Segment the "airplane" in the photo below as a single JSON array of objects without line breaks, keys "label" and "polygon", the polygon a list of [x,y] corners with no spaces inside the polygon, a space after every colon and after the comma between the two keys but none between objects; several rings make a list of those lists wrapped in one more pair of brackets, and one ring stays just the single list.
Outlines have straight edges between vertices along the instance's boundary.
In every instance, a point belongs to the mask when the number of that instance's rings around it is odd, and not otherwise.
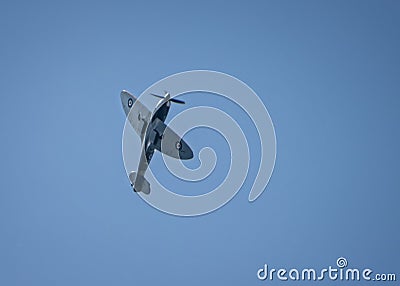
[{"label": "airplane", "polygon": [[172,103],[184,104],[185,102],[179,99],[171,98],[170,93],[165,91],[163,96],[155,94],[150,94],[156,97],[161,98],[152,112],[134,96],[124,89],[120,94],[122,106],[130,124],[141,138],[142,145],[140,158],[137,172],[131,171],[128,177],[135,192],[142,192],[145,194],[150,194],[150,184],[145,178],[145,173],[149,165],[155,150],[157,150],[171,157],[182,160],[188,160],[193,158],[193,151],[186,142],[169,127],[165,123],[172,101]]}]

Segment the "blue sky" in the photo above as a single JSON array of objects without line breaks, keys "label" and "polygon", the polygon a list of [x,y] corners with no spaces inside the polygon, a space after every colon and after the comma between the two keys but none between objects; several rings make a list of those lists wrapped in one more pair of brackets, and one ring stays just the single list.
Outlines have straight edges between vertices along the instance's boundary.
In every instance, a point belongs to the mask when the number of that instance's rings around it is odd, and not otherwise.
[{"label": "blue sky", "polygon": [[[398,170],[400,138],[399,129],[400,4],[396,1],[260,1],[252,3],[213,1],[186,2],[170,1],[148,3],[85,1],[72,3],[51,1],[10,1],[0,4],[1,61],[0,76],[1,175],[0,186],[0,285],[215,285],[266,284],[256,279],[256,271],[265,263],[275,267],[323,267],[335,264],[337,258],[344,255],[353,267],[368,267],[380,272],[399,272],[399,189]],[[124,88],[138,95],[157,80],[174,73],[193,69],[207,69],[225,72],[242,80],[256,91],[267,107],[275,125],[278,154],[273,176],[263,195],[253,203],[248,203],[249,181],[228,205],[211,214],[193,218],[182,218],[164,214],[149,206],[131,191],[122,162],[121,143],[124,117],[118,93]],[[250,141],[257,141],[250,129]]]}]

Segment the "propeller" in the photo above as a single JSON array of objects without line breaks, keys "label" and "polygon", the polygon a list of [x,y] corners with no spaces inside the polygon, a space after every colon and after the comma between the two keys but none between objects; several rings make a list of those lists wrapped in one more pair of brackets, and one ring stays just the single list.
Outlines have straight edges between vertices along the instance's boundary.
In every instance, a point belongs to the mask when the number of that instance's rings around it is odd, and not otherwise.
[{"label": "propeller", "polygon": [[[181,100],[173,98],[170,98],[169,101],[180,104],[185,104],[185,102]],[[154,97],[162,98],[162,99],[166,97],[160,95],[151,93],[151,95],[156,96]],[[165,96],[167,96],[170,94],[167,92],[165,92]]]}]

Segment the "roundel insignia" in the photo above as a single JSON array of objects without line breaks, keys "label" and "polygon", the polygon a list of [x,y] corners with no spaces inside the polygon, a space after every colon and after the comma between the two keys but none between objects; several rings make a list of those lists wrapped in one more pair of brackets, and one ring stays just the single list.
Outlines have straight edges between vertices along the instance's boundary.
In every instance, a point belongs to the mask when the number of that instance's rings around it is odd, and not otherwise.
[{"label": "roundel insignia", "polygon": [[131,108],[133,104],[133,102],[132,98],[129,98],[128,101],[128,107]]}]

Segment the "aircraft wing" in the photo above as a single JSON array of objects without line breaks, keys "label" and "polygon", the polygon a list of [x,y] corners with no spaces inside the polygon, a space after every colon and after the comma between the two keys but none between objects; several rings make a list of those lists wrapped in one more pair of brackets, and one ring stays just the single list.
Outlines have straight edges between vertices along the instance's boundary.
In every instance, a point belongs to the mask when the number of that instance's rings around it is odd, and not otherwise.
[{"label": "aircraft wing", "polygon": [[133,96],[127,92],[125,92],[125,96],[123,100],[127,101],[123,103],[124,109],[130,123],[143,142],[145,135],[147,127],[151,119],[152,114],[147,107],[138,100]]},{"label": "aircraft wing", "polygon": [[153,140],[154,145],[157,150],[171,157],[183,160],[189,159],[193,158],[193,152],[187,143],[169,127],[162,121],[160,119],[156,118],[152,124],[152,128],[154,132],[158,135],[159,140]]},{"label": "aircraft wing", "polygon": [[141,103],[138,100],[132,108],[133,110],[129,113],[128,118],[130,123],[141,139],[143,141],[146,132],[147,126],[151,118],[151,114],[149,110]]}]

